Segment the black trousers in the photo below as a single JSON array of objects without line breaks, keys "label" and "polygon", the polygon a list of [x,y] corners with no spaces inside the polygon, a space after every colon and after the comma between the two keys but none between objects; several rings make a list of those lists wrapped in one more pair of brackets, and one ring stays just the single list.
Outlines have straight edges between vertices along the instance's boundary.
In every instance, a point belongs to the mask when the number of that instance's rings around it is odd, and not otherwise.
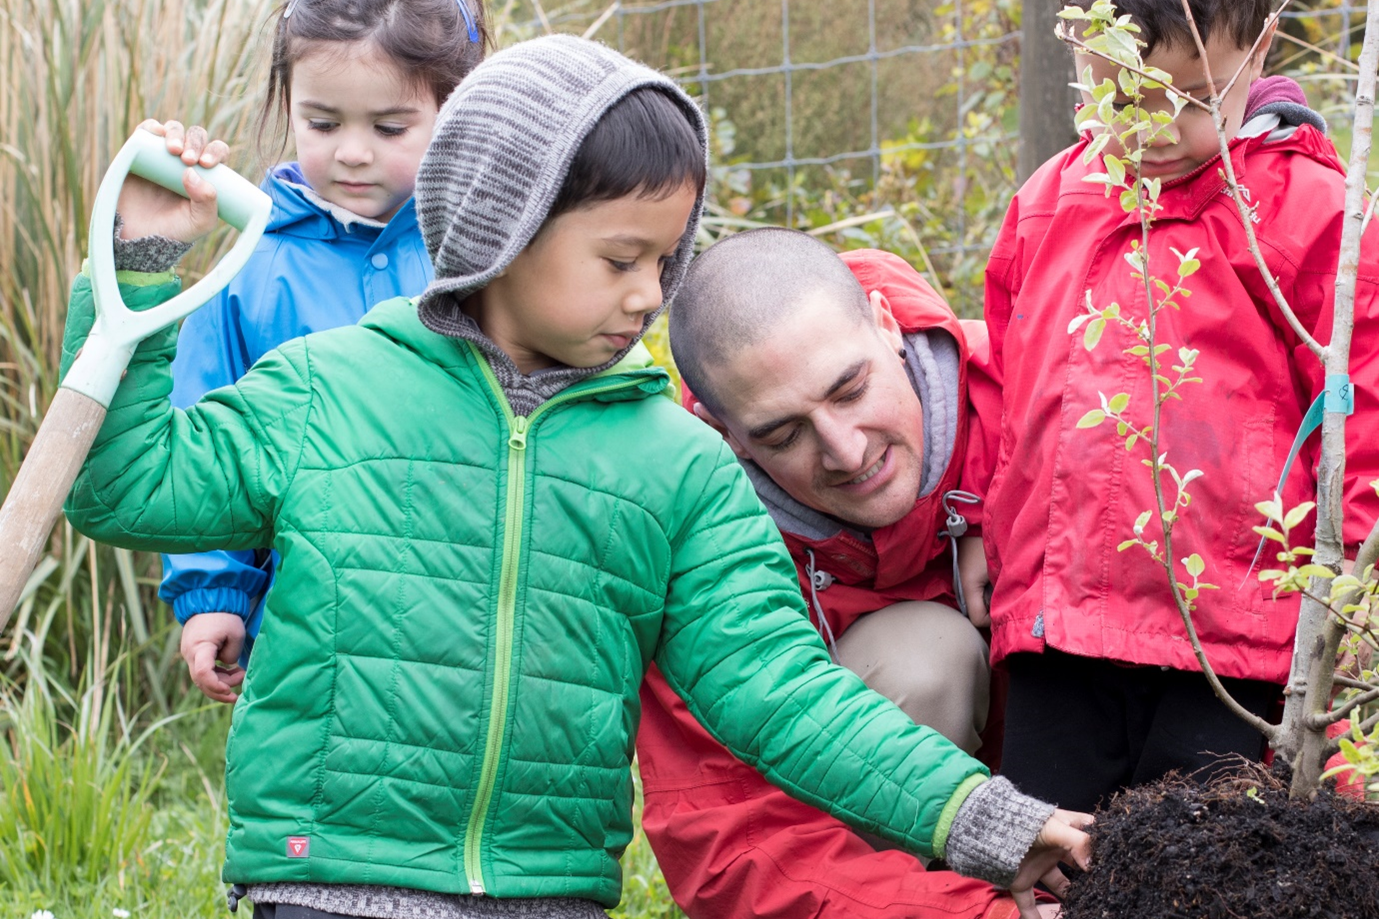
[{"label": "black trousers", "polygon": [[[1106,660],[1079,657],[1048,649],[1044,654],[1020,653],[1005,659],[1010,678],[1001,772],[1023,792],[1072,810],[1091,811],[1121,788],[1150,782],[1175,769],[1199,780],[1209,778],[1233,754],[1257,761],[1264,752],[1264,739],[1218,701],[1203,674],[1152,667],[1123,666]],[[1270,713],[1282,689],[1274,684],[1254,680],[1222,679],[1223,684],[1244,707],[1264,718]]]}]

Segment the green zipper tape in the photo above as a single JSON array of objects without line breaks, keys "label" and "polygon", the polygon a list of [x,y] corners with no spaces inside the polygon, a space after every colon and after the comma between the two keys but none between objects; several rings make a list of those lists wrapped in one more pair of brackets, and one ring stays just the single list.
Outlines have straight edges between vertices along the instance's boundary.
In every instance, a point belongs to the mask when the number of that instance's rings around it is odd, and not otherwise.
[{"label": "green zipper tape", "polygon": [[487,892],[482,870],[482,844],[487,814],[492,802],[506,731],[506,716],[509,703],[518,579],[523,538],[526,468],[528,439],[538,418],[559,405],[586,397],[639,385],[632,380],[560,393],[526,416],[515,415],[488,361],[472,342],[467,342],[487,382],[497,399],[508,425],[508,475],[505,511],[503,554],[500,571],[493,687],[486,741],[479,782],[467,827],[464,848],[464,867],[471,894],[479,897]]}]

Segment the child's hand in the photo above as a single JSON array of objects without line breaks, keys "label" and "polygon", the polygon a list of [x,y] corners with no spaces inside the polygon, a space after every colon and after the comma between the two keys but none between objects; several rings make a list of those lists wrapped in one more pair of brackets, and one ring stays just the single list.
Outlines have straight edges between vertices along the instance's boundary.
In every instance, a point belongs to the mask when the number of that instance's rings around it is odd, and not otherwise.
[{"label": "child's hand", "polygon": [[1068,888],[1069,882],[1058,867],[1061,862],[1074,863],[1084,871],[1089,870],[1091,863],[1091,839],[1083,830],[1094,821],[1090,814],[1057,809],[1047,821],[1024,859],[1010,891],[1019,909],[1021,919],[1039,919],[1046,915],[1036,901],[1033,886],[1042,881],[1056,896],[1063,897]]},{"label": "child's hand", "polygon": [[232,690],[243,682],[245,672],[237,663],[244,644],[245,634],[244,622],[238,615],[226,613],[203,613],[190,618],[184,626],[181,637],[180,652],[189,667],[191,677],[198,688],[208,697],[214,700],[233,704],[239,698]]},{"label": "child's hand", "polygon": [[[127,239],[158,235],[185,242],[192,242],[214,229],[217,218],[215,189],[188,168],[182,180],[190,198],[185,198],[138,176],[130,175],[122,188],[117,207],[123,221],[120,237]],[[138,128],[166,138],[167,152],[180,155],[184,164],[210,167],[219,164],[229,154],[228,146],[221,140],[209,140],[206,130],[198,126],[186,129],[177,121],[161,123],[151,119],[142,123]]]},{"label": "child's hand", "polygon": [[991,621],[987,601],[990,582],[987,562],[980,537],[961,537],[957,540],[958,562],[958,574],[968,617],[974,626],[981,628],[988,627]]}]

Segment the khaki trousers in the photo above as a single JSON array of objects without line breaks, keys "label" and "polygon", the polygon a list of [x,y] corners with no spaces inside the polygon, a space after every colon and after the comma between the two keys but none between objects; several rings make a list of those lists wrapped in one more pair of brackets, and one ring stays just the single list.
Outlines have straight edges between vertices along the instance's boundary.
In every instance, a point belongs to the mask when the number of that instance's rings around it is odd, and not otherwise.
[{"label": "khaki trousers", "polygon": [[886,607],[857,619],[837,640],[839,662],[860,676],[869,687],[897,704],[914,722],[934,728],[967,753],[974,753],[980,744],[979,734],[987,722],[990,681],[989,649],[980,634],[965,616],[944,604],[926,601],[905,601]]}]

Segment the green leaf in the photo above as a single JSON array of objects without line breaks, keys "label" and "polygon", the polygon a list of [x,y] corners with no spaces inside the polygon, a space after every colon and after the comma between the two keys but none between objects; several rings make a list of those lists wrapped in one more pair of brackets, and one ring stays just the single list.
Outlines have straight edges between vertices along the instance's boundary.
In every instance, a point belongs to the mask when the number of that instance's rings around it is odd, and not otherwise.
[{"label": "green leaf", "polygon": [[1152,516],[1152,511],[1145,511],[1138,516],[1134,524],[1133,529],[1136,535],[1140,535]]},{"label": "green leaf", "polygon": [[1284,519],[1283,524],[1285,530],[1290,530],[1302,522],[1305,517],[1314,509],[1315,504],[1311,502],[1305,502],[1289,510]]},{"label": "green leaf", "polygon": [[1078,422],[1076,426],[1079,429],[1083,429],[1095,427],[1099,425],[1106,420],[1106,413],[1099,409],[1093,409],[1085,414]]},{"label": "green leaf", "polygon": [[1205,565],[1203,560],[1199,554],[1194,553],[1182,560],[1186,570],[1192,577],[1196,578],[1203,574],[1205,569]]},{"label": "green leaf", "polygon": [[1095,349],[1100,341],[1106,327],[1106,321],[1098,317],[1089,323],[1084,334],[1084,346],[1086,350],[1090,351]]},{"label": "green leaf", "polygon": [[1311,578],[1315,577],[1329,580],[1335,578],[1336,574],[1330,569],[1324,566],[1317,564],[1306,564],[1297,569],[1300,576]]},{"label": "green leaf", "polygon": [[1120,158],[1112,154],[1108,154],[1103,157],[1103,162],[1105,166],[1109,180],[1116,187],[1124,186],[1126,173],[1125,166]]},{"label": "green leaf", "polygon": [[1090,314],[1083,314],[1076,317],[1069,323],[1068,330],[1068,334],[1073,334],[1087,321],[1094,317]]},{"label": "green leaf", "polygon": [[1119,414],[1124,412],[1128,406],[1130,401],[1130,395],[1127,393],[1119,393],[1112,397],[1109,402],[1110,414]]},{"label": "green leaf", "polygon": [[1178,267],[1178,275],[1180,279],[1184,279],[1195,273],[1200,269],[1201,265],[1200,261],[1196,259],[1190,259],[1181,263]]},{"label": "green leaf", "polygon": [[1123,552],[1137,544],[1138,540],[1134,539],[1130,539],[1122,542],[1118,545],[1117,550],[1119,552]]},{"label": "green leaf", "polygon": [[1275,522],[1282,523],[1283,519],[1282,502],[1276,493],[1274,497],[1271,501],[1258,502],[1255,506],[1257,511]]},{"label": "green leaf", "polygon": [[1125,448],[1127,452],[1133,449],[1140,437],[1139,433],[1132,433],[1126,440]]},{"label": "green leaf", "polygon": [[1280,543],[1286,546],[1287,540],[1283,533],[1271,527],[1263,526],[1254,526],[1253,531],[1266,538]]}]

